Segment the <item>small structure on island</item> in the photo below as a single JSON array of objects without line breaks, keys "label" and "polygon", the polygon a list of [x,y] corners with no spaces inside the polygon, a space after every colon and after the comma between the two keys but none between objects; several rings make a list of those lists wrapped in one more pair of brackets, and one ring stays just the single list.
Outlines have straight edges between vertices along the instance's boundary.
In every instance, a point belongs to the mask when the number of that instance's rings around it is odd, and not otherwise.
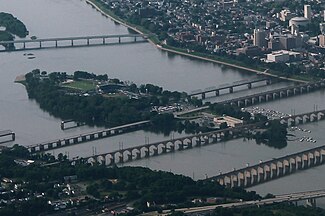
[{"label": "small structure on island", "polygon": [[243,120],[239,119],[229,116],[223,116],[221,117],[216,117],[212,120],[217,124],[220,125],[224,123],[227,123],[227,126],[232,127],[234,127],[239,126],[244,124]]},{"label": "small structure on island", "polygon": [[123,84],[111,83],[107,83],[105,84],[97,85],[96,87],[96,91],[99,93],[115,93],[120,90],[124,89],[126,86]]}]

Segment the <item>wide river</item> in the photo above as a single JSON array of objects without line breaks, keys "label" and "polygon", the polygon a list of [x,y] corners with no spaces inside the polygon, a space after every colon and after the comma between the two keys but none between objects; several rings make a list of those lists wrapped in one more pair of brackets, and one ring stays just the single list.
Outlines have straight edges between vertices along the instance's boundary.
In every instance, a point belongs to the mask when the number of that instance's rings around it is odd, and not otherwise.
[{"label": "wide river", "polygon": [[[100,74],[107,74],[111,77],[131,81],[137,84],[150,83],[160,85],[167,89],[190,92],[195,90],[251,78],[254,74],[230,68],[207,62],[200,61],[160,51],[148,43],[139,43],[135,44],[115,45],[97,47],[71,48],[32,51],[36,58],[28,59],[23,52],[0,53],[1,78],[0,83],[0,130],[12,129],[16,132],[16,143],[26,145],[82,133],[97,129],[85,126],[65,131],[60,130],[60,119],[55,118],[40,109],[37,103],[28,99],[24,86],[14,83],[15,77],[37,68],[48,71],[64,71],[71,73],[77,70],[82,70]],[[253,141],[245,141],[240,139],[139,161],[125,164],[145,166],[154,169],[159,169],[187,175],[196,179],[200,179],[243,166],[247,163],[256,163],[260,160],[266,160],[324,144],[325,138],[323,131],[325,127],[325,121],[302,126],[313,131],[307,136],[312,136],[318,143],[301,142],[297,141],[288,142],[288,146],[282,149],[271,148],[264,145],[258,145]],[[34,35],[40,38],[112,34],[128,34],[127,28],[117,24],[102,15],[82,0],[0,0],[1,11],[12,13],[25,23],[30,33],[29,37]],[[143,131],[139,131],[102,140],[73,146],[51,152],[55,154],[61,152],[67,154],[71,157],[78,156],[89,156],[94,153],[107,152],[119,148],[123,142],[124,147],[142,144],[149,138],[150,142],[172,138]],[[321,166],[252,188],[262,194],[270,192],[276,194],[298,191],[320,189],[324,188],[325,166]],[[325,109],[324,90],[308,94],[272,102],[260,106],[280,111],[288,114],[308,112],[316,108]],[[280,82],[270,86],[254,88],[249,91],[242,91],[231,95],[231,97],[284,86],[289,83]],[[295,134],[299,137],[307,135],[297,131]],[[185,134],[173,134],[174,138]]]}]

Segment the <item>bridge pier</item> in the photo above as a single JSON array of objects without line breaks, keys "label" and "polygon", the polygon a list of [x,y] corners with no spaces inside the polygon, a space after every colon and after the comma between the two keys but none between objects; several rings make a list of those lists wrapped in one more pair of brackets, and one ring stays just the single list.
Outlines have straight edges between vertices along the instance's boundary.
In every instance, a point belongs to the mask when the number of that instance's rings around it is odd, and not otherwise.
[{"label": "bridge pier", "polygon": [[106,43],[105,38],[102,39],[103,41],[104,46]]},{"label": "bridge pier", "polygon": [[121,43],[121,37],[118,37],[118,43]]},{"label": "bridge pier", "polygon": [[248,83],[247,85],[249,90],[250,89],[252,88],[252,83]]},{"label": "bridge pier", "polygon": [[135,43],[137,41],[137,37],[135,35],[134,40]]},{"label": "bridge pier", "polygon": [[56,49],[58,46],[58,42],[59,41],[55,40],[55,45]]},{"label": "bridge pier", "polygon": [[72,48],[74,45],[74,40],[72,38],[71,43]]},{"label": "bridge pier", "polygon": [[205,99],[206,97],[205,93],[202,93],[201,96],[202,99]]},{"label": "bridge pier", "polygon": [[127,161],[132,161],[133,160],[132,157],[132,153],[128,154],[127,155]]},{"label": "bridge pier", "polygon": [[215,92],[215,96],[219,96],[220,94],[219,90],[216,90]]},{"label": "bridge pier", "polygon": [[27,43],[23,42],[23,49],[26,49],[26,44]]},{"label": "bridge pier", "polygon": [[39,48],[42,48],[42,41],[39,41]]},{"label": "bridge pier", "polygon": [[233,93],[233,87],[230,87],[229,89],[229,93]]},{"label": "bridge pier", "polygon": [[306,204],[307,206],[315,208],[316,206],[316,199],[314,198],[310,198],[306,200]]}]

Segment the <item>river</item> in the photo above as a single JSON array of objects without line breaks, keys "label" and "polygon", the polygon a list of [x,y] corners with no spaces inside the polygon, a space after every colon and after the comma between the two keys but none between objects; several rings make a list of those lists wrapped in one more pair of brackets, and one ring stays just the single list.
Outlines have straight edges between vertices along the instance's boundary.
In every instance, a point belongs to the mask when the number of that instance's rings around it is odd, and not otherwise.
[{"label": "river", "polygon": [[[32,51],[36,58],[28,59],[23,52],[0,53],[1,78],[0,83],[0,130],[10,129],[16,132],[16,143],[27,145],[78,134],[98,129],[85,126],[64,131],[60,129],[60,120],[41,110],[36,102],[28,99],[24,86],[13,82],[16,76],[23,74],[37,68],[48,71],[64,71],[71,73],[77,70],[83,70],[99,74],[107,74],[111,77],[131,81],[137,84],[150,83],[162,86],[167,89],[190,92],[195,90],[251,78],[254,74],[207,62],[192,59],[160,51],[148,43],[133,44],[96,47],[70,48]],[[263,145],[258,145],[253,141],[244,141],[240,139],[185,151],[133,162],[125,165],[138,165],[187,175],[196,179],[200,179],[217,174],[221,171],[227,171],[263,160],[285,155],[325,143],[325,135],[323,131],[325,121],[302,126],[312,131],[311,135],[316,139],[317,143],[297,142],[288,142],[288,146],[282,149],[276,149]],[[99,13],[81,0],[0,0],[0,7],[2,11],[12,13],[25,23],[30,33],[29,37],[34,35],[41,38],[96,35],[111,34],[124,34],[129,32],[126,28],[113,22]],[[131,133],[117,136],[106,139],[69,147],[53,151],[54,155],[60,152],[67,154],[71,157],[78,156],[89,156],[95,153],[111,151],[121,147],[123,142],[123,147],[144,144],[147,136],[151,142],[172,138],[143,131],[138,131]],[[269,192],[280,193],[323,188],[323,182],[325,165],[252,188],[263,194]],[[259,106],[281,111],[287,114],[309,112],[316,108],[325,109],[324,91],[317,92],[267,103]],[[269,89],[282,87],[288,83],[281,82],[267,87]],[[265,87],[248,90],[252,93],[262,91]],[[229,96],[243,95],[249,91],[241,91]],[[295,131],[297,137],[302,136],[301,132]],[[176,133],[173,137],[184,136]],[[211,98],[206,100],[213,101],[217,98]]]}]

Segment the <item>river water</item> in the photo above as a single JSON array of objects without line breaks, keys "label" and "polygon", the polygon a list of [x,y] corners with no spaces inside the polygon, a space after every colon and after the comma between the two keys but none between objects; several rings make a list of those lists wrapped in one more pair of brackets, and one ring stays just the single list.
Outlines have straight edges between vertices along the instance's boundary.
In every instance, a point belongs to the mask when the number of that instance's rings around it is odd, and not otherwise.
[{"label": "river water", "polygon": [[[48,71],[64,71],[71,73],[77,70],[83,70],[99,74],[107,74],[111,77],[132,81],[137,84],[146,83],[151,83],[162,86],[167,89],[190,92],[195,90],[251,78],[255,75],[215,64],[192,59],[160,51],[148,43],[139,43],[135,44],[115,45],[97,47],[69,48],[32,51],[36,59],[27,59],[23,52],[0,53],[1,78],[0,83],[0,130],[10,129],[16,132],[16,143],[27,145],[78,134],[98,129],[85,126],[64,131],[60,130],[60,119],[55,118],[40,109],[37,103],[28,99],[24,86],[14,83],[15,77],[37,68]],[[200,179],[236,168],[242,167],[249,163],[256,163],[260,160],[265,160],[299,151],[325,143],[325,135],[323,131],[325,121],[302,126],[312,131],[311,136],[316,139],[317,143],[300,142],[298,141],[288,142],[288,146],[282,149],[276,149],[263,145],[257,145],[254,141],[234,140],[209,146],[133,162],[125,165],[140,165],[155,169],[159,169],[187,175],[196,179]],[[2,11],[11,13],[16,16],[26,24],[31,36],[35,35],[39,38],[78,36],[112,34],[125,34],[129,31],[121,25],[117,25],[81,0],[0,0],[0,7]],[[143,144],[148,137],[151,142],[172,138],[167,136],[141,131],[117,136],[106,139],[55,150],[51,153],[57,154],[61,152],[67,154],[71,157],[78,156],[89,156],[95,153],[112,151],[119,148]],[[269,192],[278,193],[317,189],[323,188],[325,165],[268,183],[252,188],[263,194]],[[325,109],[324,91],[318,91],[310,94],[267,103],[259,106],[290,114],[308,112],[316,108]],[[251,89],[249,93],[255,93],[263,90],[282,87],[288,83],[281,82],[270,86]],[[247,90],[230,95],[221,97],[227,98],[247,94]],[[301,137],[306,134],[296,131],[296,136]],[[176,133],[171,136],[177,137],[185,135]],[[217,98],[208,98],[212,102]]]}]

